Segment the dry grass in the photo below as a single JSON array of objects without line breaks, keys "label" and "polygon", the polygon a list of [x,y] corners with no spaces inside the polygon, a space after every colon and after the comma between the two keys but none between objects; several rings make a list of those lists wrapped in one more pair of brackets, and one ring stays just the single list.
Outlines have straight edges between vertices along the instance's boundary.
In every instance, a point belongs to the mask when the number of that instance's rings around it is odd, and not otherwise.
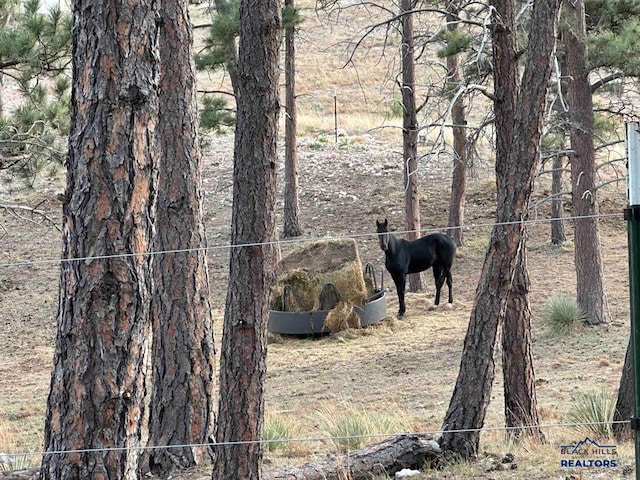
[{"label": "dry grass", "polygon": [[[301,136],[314,135],[323,133],[333,138],[335,125],[334,111],[337,111],[337,125],[340,132],[350,137],[371,133],[387,141],[401,139],[401,133],[398,127],[402,121],[393,115],[391,104],[399,96],[395,82],[395,71],[400,55],[398,48],[398,38],[391,33],[387,40],[387,51],[384,50],[384,37],[377,33],[369,37],[354,54],[353,45],[364,32],[364,28],[375,20],[375,15],[363,8],[349,8],[338,14],[316,10],[316,1],[304,0],[295,3],[305,21],[299,29],[296,47],[296,82],[298,117],[298,131]],[[230,82],[225,72],[199,73],[199,88],[222,89],[230,90]],[[206,7],[192,9],[194,24],[204,24],[208,22]],[[207,31],[199,28],[196,32],[196,43],[201,42]],[[285,119],[281,116],[282,126]]]},{"label": "dry grass", "polygon": [[[282,338],[268,346],[266,400],[268,409],[299,423],[299,438],[317,437],[320,413],[329,406],[369,412],[374,416],[386,411],[400,414],[413,431],[438,432],[455,384],[464,339],[490,231],[486,226],[465,230],[466,242],[454,264],[454,309],[429,311],[433,287],[429,272],[426,277],[427,293],[407,294],[407,316],[401,321],[390,318],[371,328],[316,339]],[[299,115],[301,172],[301,211],[307,238],[333,234],[373,232],[374,217],[387,215],[398,226],[403,212],[402,172],[396,152],[400,150],[398,122],[391,105],[397,96],[381,53],[379,36],[348,66],[345,44],[365,21],[364,13],[327,17],[313,12],[314,1],[299,2],[307,19],[300,33],[298,64]],[[621,215],[601,221],[602,257],[612,323],[561,336],[548,337],[538,315],[546,298],[556,290],[573,291],[576,285],[572,243],[562,248],[549,247],[547,223],[530,227],[528,263],[532,282],[530,298],[533,312],[533,346],[539,409],[543,425],[565,424],[572,401],[581,390],[597,387],[614,396],[617,389],[629,333],[626,229]],[[0,431],[0,452],[40,451],[56,326],[58,267],[57,263],[0,269]],[[496,377],[485,425],[496,429],[482,433],[480,449],[498,455],[514,453],[519,470],[506,472],[485,472],[482,462],[453,464],[442,472],[426,472],[428,479],[509,478],[554,479],[576,474],[576,478],[622,478],[622,467],[610,472],[576,472],[559,469],[559,445],[579,440],[580,435],[567,426],[546,427],[547,444],[511,443],[500,429],[504,424],[500,350],[496,355]],[[205,205],[208,237],[211,244],[224,244],[229,233],[231,146],[229,139],[213,139],[205,155]],[[9,227],[0,249],[0,263],[60,257],[60,237],[52,228],[19,222],[0,211],[0,221]],[[449,167],[431,163],[421,166],[422,219],[424,227],[441,227],[446,220]],[[494,198],[492,177],[484,174],[480,165],[469,182],[466,212],[467,224],[488,225],[493,221]],[[63,179],[47,180],[34,192],[16,191],[6,185],[0,186],[0,199],[39,206],[55,217],[61,210],[55,198]],[[216,338],[220,342],[228,257],[214,249],[209,256]],[[267,463],[299,463],[321,458],[334,449],[324,441],[307,441],[267,454]],[[602,213],[621,212],[624,192],[609,187],[599,192]],[[358,239],[363,262],[374,261],[379,269],[383,258],[373,238]],[[333,142],[333,108],[334,90],[338,100],[338,125],[346,134],[336,148]],[[222,75],[200,75],[201,88],[219,88],[227,83]],[[626,444],[618,445],[623,467],[633,463],[633,446]],[[397,311],[396,293],[388,292],[388,313]],[[354,193],[359,200],[351,203],[337,192]],[[210,478],[210,473],[204,470],[184,478]],[[544,206],[537,213],[541,219],[548,214]]]},{"label": "dry grass", "polygon": [[[430,273],[426,277],[427,293],[407,294],[407,315],[400,321],[390,318],[373,327],[318,339],[282,338],[268,347],[267,406],[301,422],[300,438],[318,437],[317,418],[327,404],[352,407],[373,412],[398,412],[407,418],[411,431],[438,432],[456,380],[461,350],[489,232],[485,227],[466,231],[467,242],[454,264],[454,309],[429,311],[433,289]],[[530,227],[529,265],[532,282],[533,337],[538,400],[542,424],[565,424],[570,406],[579,392],[596,386],[615,396],[628,337],[628,283],[625,278],[626,260],[625,224],[621,221],[602,223],[601,235],[606,284],[613,321],[610,325],[586,328],[578,334],[548,337],[538,315],[546,298],[555,290],[571,290],[575,284],[572,250],[548,247],[548,224]],[[42,265],[16,269],[2,279],[2,334],[0,338],[0,426],[12,434],[1,439],[0,450],[8,453],[40,450],[55,331],[57,266]],[[482,450],[497,454],[514,453],[520,469],[512,478],[519,478],[523,471],[533,478],[555,478],[564,472],[558,468],[559,445],[579,440],[581,435],[566,426],[544,428],[548,445],[510,444],[500,430],[482,433]],[[58,255],[59,240],[55,232],[45,227],[12,223],[9,249],[0,252],[0,259],[51,258]],[[327,453],[327,442],[301,442],[293,448],[267,454],[273,462],[295,463],[310,461]],[[501,361],[499,350],[496,359],[497,372],[485,426],[500,428],[503,424]],[[442,473],[430,472],[428,478],[492,478],[475,463],[452,466]],[[224,300],[224,263],[210,257],[214,305]],[[374,238],[358,240],[363,261],[381,258]],[[620,445],[622,465],[630,465],[634,452],[626,445]],[[332,227],[350,231],[356,218],[343,218],[337,226],[331,217]],[[221,337],[222,310],[214,311],[217,342]],[[478,217],[471,203],[468,207],[468,216],[481,225],[490,219]],[[388,293],[388,309],[391,314],[398,308],[395,293]],[[484,181],[471,182],[470,188],[483,190]],[[216,226],[209,224],[207,230],[215,232]]]}]

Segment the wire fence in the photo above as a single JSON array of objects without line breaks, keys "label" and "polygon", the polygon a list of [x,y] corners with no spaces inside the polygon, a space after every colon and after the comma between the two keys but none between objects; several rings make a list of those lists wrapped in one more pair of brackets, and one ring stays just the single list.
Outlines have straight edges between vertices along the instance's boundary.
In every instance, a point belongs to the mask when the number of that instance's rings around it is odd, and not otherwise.
[{"label": "wire fence", "polygon": [[[98,260],[147,256],[200,252],[208,252],[238,248],[264,246],[286,245],[331,239],[356,239],[376,237],[377,233],[348,234],[316,237],[301,237],[260,242],[252,242],[236,244],[223,244],[197,248],[168,250],[133,253],[125,253],[67,258],[55,258],[28,260],[4,263],[0,263],[0,268],[23,267],[51,264],[58,264],[74,262],[88,262]],[[468,224],[452,227],[435,227],[416,230],[398,230],[390,233],[399,234],[414,233],[425,234],[456,229],[494,228],[500,226],[507,226],[520,224],[529,225],[552,222],[559,219],[543,218],[534,218],[519,221],[483,223],[479,224]],[[572,216],[562,217],[562,221],[572,221],[584,219],[623,218],[622,210],[620,213],[599,214],[582,216]]]},{"label": "wire fence", "polygon": [[62,450],[10,453],[2,453],[9,458],[16,458],[34,456],[77,454],[134,451],[145,451],[193,448],[212,448],[224,446],[260,444],[265,445],[276,443],[336,442],[357,439],[383,439],[395,436],[410,435],[436,439],[444,433],[471,433],[520,431],[530,429],[568,428],[597,426],[601,425],[630,424],[630,420],[622,421],[544,424],[515,426],[502,426],[462,429],[424,431],[414,432],[376,433],[353,435],[331,436],[298,437],[294,438],[261,439],[240,441],[192,443],[165,445],[130,446],[124,447],[108,447]]},{"label": "wire fence", "polygon": [[[445,429],[428,431],[414,432],[380,433],[357,435],[298,437],[294,438],[260,439],[241,441],[195,443],[171,445],[107,447],[65,450],[39,451],[6,453],[0,451],[0,464],[10,462],[17,458],[51,455],[81,454],[107,452],[194,448],[212,448],[231,445],[252,444],[322,442],[336,442],[354,439],[373,439],[386,438],[397,435],[416,435],[426,437],[437,438],[444,433],[504,432],[532,429],[567,428],[576,428],[602,425],[629,424],[630,420],[617,421],[572,423],[558,423],[515,426],[491,426],[479,428],[450,430]],[[208,252],[235,248],[303,243],[320,240],[343,238],[358,239],[376,237],[378,233],[369,233],[337,235],[318,237],[307,237],[237,244],[222,244],[199,248],[170,250],[139,253],[128,253],[70,258],[45,258],[4,263],[0,263],[0,268],[14,268],[84,261],[84,262],[117,258],[124,258],[143,255],[157,255],[200,252]],[[430,228],[417,230],[396,230],[393,234],[404,234],[412,232],[423,234],[460,228],[464,229],[489,228],[519,224],[530,225],[552,222],[559,219],[545,218],[533,218],[527,220],[507,222],[494,222],[475,224],[469,224],[453,227]],[[598,219],[611,218],[618,218],[623,221],[623,211],[619,213],[598,214],[587,216],[572,216],[562,217],[563,222],[594,218]]]}]

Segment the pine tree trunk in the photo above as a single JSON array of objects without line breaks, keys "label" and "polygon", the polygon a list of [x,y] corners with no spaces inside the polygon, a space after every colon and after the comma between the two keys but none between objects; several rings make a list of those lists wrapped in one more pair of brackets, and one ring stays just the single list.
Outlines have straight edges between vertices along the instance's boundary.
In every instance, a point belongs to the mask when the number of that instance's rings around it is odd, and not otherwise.
[{"label": "pine tree trunk", "polygon": [[[61,266],[57,338],[45,428],[45,454],[42,466],[42,478],[68,480],[93,478],[136,479],[145,394],[145,361],[150,330],[149,313],[151,280],[149,251],[153,228],[159,152],[155,139],[158,108],[157,10],[154,2],[128,2],[116,0],[107,11],[104,3],[90,1],[74,9],[72,122],[70,131],[66,197],[63,207],[63,262]],[[54,451],[95,449],[60,455]],[[95,257],[78,262],[73,258]]]},{"label": "pine tree trunk", "polygon": [[[402,14],[402,91],[403,113],[403,158],[405,201],[406,236],[408,240],[416,240],[420,235],[420,218],[417,161],[417,150],[418,130],[415,94],[415,71],[413,25],[413,14]],[[421,273],[417,273],[408,275],[408,290],[412,292],[421,291],[423,287]],[[401,0],[401,12],[410,12],[414,7],[414,0]]]},{"label": "pine tree trunk", "polygon": [[507,306],[502,332],[502,361],[504,381],[505,413],[505,423],[507,427],[529,426],[527,428],[508,431],[512,437],[517,438],[524,436],[543,442],[545,437],[539,426],[531,338],[531,313],[529,301],[530,280],[527,266],[526,237],[522,239],[516,270],[508,299]]},{"label": "pine tree trunk", "polygon": [[566,14],[562,37],[566,47],[567,71],[570,79],[568,89],[568,100],[571,118],[571,145],[572,151],[570,155],[572,188],[573,213],[576,218],[574,235],[577,284],[577,302],[587,315],[586,322],[590,324],[606,323],[610,321],[610,315],[606,304],[598,228],[597,214],[595,166],[595,152],[593,138],[594,122],[592,97],[589,79],[585,23],[584,0],[565,1],[564,5]]},{"label": "pine tree trunk", "polygon": [[554,245],[562,245],[566,240],[563,217],[563,201],[560,194],[562,190],[562,173],[563,165],[562,156],[556,155],[553,160],[553,164],[551,193],[552,197],[551,204],[551,243]]},{"label": "pine tree trunk", "polygon": [[[613,420],[626,422],[634,416],[635,404],[634,384],[632,358],[631,345],[630,339],[626,353],[621,377]],[[613,423],[613,429],[614,437],[619,441],[627,441],[631,439],[633,434],[631,429],[629,423]]]},{"label": "pine tree trunk", "polygon": [[554,51],[558,9],[560,0],[547,0],[534,2],[531,24],[536,25],[529,38],[528,52],[521,85],[526,85],[518,95],[516,42],[514,24],[514,0],[493,0],[494,22],[492,26],[495,95],[497,215],[479,282],[464,345],[459,373],[443,426],[443,434],[440,444],[445,451],[466,458],[476,456],[479,445],[479,429],[483,426],[495,373],[494,356],[498,326],[504,317],[513,276],[519,259],[518,255],[523,242],[524,224],[519,222],[526,220],[537,159],[547,85],[551,72],[550,58]]},{"label": "pine tree trunk", "polygon": [[[458,97],[451,108],[453,141],[453,167],[448,225],[450,228],[448,232],[458,246],[463,245],[463,233],[464,211],[466,195],[467,171],[467,140],[465,128],[466,124],[466,109],[463,97]],[[459,64],[459,54],[447,56],[447,77],[448,91],[453,91],[460,85],[461,79]],[[447,27],[450,32],[458,30],[459,12],[459,6],[456,2],[452,1],[447,4]]]},{"label": "pine tree trunk", "polygon": [[[299,222],[298,172],[297,145],[296,137],[297,131],[297,120],[295,88],[295,26],[291,25],[285,28],[285,78],[286,100],[285,125],[285,168],[284,193],[283,238],[300,236],[303,232]],[[294,0],[285,0],[285,6],[294,9]]]},{"label": "pine tree trunk", "polygon": [[212,478],[216,480],[259,480],[263,449],[259,441],[263,424],[266,369],[266,345],[269,298],[275,278],[275,249],[270,242],[274,240],[277,157],[276,143],[278,120],[278,60],[281,25],[281,6],[278,0],[242,0],[240,6],[239,55],[237,69],[237,120],[235,141],[232,222],[230,266],[219,374],[220,392],[216,440],[221,445],[216,447]]},{"label": "pine tree trunk", "polygon": [[151,449],[146,451],[141,471],[166,477],[174,470],[194,466],[203,458],[204,449],[185,445],[206,443],[213,433],[214,415],[214,385],[215,355],[206,258],[206,242],[203,222],[201,180],[201,155],[197,133],[198,117],[196,97],[195,70],[192,54],[192,34],[187,0],[167,0],[161,4],[160,56],[161,60],[159,123],[157,129],[163,157],[160,168],[154,252],[179,251],[155,256],[154,262],[154,291],[151,308],[153,334],[152,365],[153,387],[150,404],[148,446],[181,445],[170,449]]}]

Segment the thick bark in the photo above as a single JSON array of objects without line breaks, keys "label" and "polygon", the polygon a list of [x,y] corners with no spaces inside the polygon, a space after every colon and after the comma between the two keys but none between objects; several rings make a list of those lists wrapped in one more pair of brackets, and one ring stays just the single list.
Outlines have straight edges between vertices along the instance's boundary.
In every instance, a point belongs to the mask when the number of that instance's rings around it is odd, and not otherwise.
[{"label": "thick bark", "polygon": [[515,427],[526,426],[528,428],[508,430],[512,437],[517,438],[524,436],[540,441],[544,441],[544,434],[538,426],[539,422],[537,407],[531,338],[531,313],[529,301],[530,280],[527,267],[526,238],[523,238],[518,256],[518,261],[511,289],[509,294],[502,332],[502,361],[504,381],[505,413],[505,423],[507,427]]},{"label": "thick bark", "polygon": [[610,314],[606,303],[597,219],[596,185],[594,136],[594,121],[592,97],[589,79],[584,0],[564,1],[564,18],[562,34],[566,50],[567,71],[569,76],[568,99],[571,121],[571,131],[570,135],[572,152],[570,156],[572,187],[573,213],[575,219],[575,261],[577,281],[577,302],[587,315],[586,322],[590,324],[606,323],[610,321]]},{"label": "thick bark", "polygon": [[[463,245],[463,233],[464,211],[466,195],[467,171],[467,140],[465,128],[466,124],[466,109],[463,97],[459,96],[451,107],[453,143],[453,164],[452,181],[448,223],[449,229],[448,233],[453,239],[457,246]],[[461,77],[459,66],[459,54],[447,57],[447,91],[453,91],[460,85]],[[459,16],[459,6],[457,2],[451,0],[447,6],[447,27],[449,31],[457,31]]]},{"label": "thick bark", "polygon": [[514,0],[493,0],[494,22],[492,26],[495,95],[497,215],[479,282],[464,345],[458,378],[444,422],[441,446],[447,451],[466,458],[476,455],[479,445],[479,429],[483,426],[495,372],[494,354],[498,327],[504,316],[522,242],[524,225],[520,221],[525,220],[538,158],[538,149],[547,85],[551,72],[550,58],[554,51],[559,0],[538,1],[534,3],[531,23],[537,27],[530,32],[528,52],[521,85],[525,86],[518,97],[516,40],[514,26]]},{"label": "thick bark", "polygon": [[[82,1],[74,5],[72,123],[70,132],[66,195],[63,207],[63,262],[61,266],[57,338],[45,428],[45,454],[42,466],[42,479],[137,478],[138,458],[144,409],[145,383],[144,371],[149,333],[150,273],[150,243],[153,231],[159,150],[155,141],[155,131],[158,112],[157,8],[155,2],[119,2],[109,3]],[[60,455],[53,451],[96,449]],[[73,258],[94,257],[79,262]]]},{"label": "thick bark", "polygon": [[281,25],[281,6],[279,0],[242,0],[240,6],[240,20],[239,53],[237,69],[237,120],[235,141],[232,222],[229,282],[226,303],[219,375],[220,391],[216,440],[220,445],[215,448],[215,459],[212,478],[216,480],[248,480],[259,479],[263,448],[260,442],[264,411],[264,394],[266,374],[266,345],[269,298],[275,278],[275,249],[270,242],[274,240],[277,155],[276,142],[278,118],[278,60]]},{"label": "thick bark", "polygon": [[[621,377],[613,420],[616,421],[627,421],[634,416],[635,403],[634,384],[633,373],[631,345],[631,339],[628,345]],[[614,423],[612,428],[616,440],[621,441],[629,441],[632,437],[632,432],[629,423]]]},{"label": "thick bark", "polygon": [[[283,238],[300,236],[303,232],[299,222],[298,170],[297,147],[296,137],[297,131],[297,120],[295,86],[295,26],[291,25],[285,29],[285,81],[286,97],[285,120],[285,163],[284,196]],[[285,5],[293,9],[295,0],[285,0]]]},{"label": "thick bark", "polygon": [[187,0],[169,0],[161,4],[161,26],[160,43],[161,71],[159,97],[160,101],[159,121],[157,130],[163,156],[160,167],[156,232],[153,251],[178,251],[159,255],[154,260],[154,293],[151,306],[153,337],[152,357],[153,381],[149,421],[149,446],[182,445],[169,449],[149,449],[145,453],[141,472],[150,472],[166,477],[172,470],[193,466],[203,458],[203,449],[185,445],[206,443],[213,432],[215,355],[206,260],[206,242],[203,222],[201,182],[201,156],[197,132],[198,116],[196,98],[195,70],[192,57],[192,34]]},{"label": "thick bark", "polygon": [[[405,201],[405,215],[407,235],[407,240],[416,240],[420,235],[420,219],[418,176],[417,167],[417,151],[418,129],[415,93],[415,70],[413,24],[413,16],[410,12],[414,7],[414,0],[401,0],[402,24],[402,89],[403,115],[403,158]],[[423,286],[420,272],[408,276],[409,281],[408,290],[412,292],[422,291]]]},{"label": "thick bark", "polygon": [[402,435],[392,437],[384,441],[324,462],[268,471],[264,471],[263,478],[267,480],[285,479],[295,480],[342,480],[346,478],[353,480],[370,480],[374,475],[390,476],[403,469],[421,469],[427,464],[435,459],[439,453],[439,448],[435,442],[426,438],[415,435]]},{"label": "thick bark", "polygon": [[563,216],[563,201],[560,194],[562,190],[562,179],[563,157],[559,155],[556,155],[553,160],[553,164],[551,193],[552,197],[551,204],[551,243],[554,245],[562,245],[566,240]]}]

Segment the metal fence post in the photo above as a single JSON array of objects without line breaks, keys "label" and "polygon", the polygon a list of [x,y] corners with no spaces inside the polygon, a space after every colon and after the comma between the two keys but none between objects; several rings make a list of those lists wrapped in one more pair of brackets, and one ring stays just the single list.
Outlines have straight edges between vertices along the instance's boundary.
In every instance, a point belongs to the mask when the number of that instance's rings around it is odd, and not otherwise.
[{"label": "metal fence post", "polygon": [[624,212],[624,217],[627,222],[628,228],[629,287],[630,291],[630,311],[632,360],[634,384],[634,415],[631,421],[631,427],[633,432],[635,445],[635,464],[636,480],[640,480],[640,469],[638,468],[640,456],[640,138],[639,123],[630,121],[627,125],[628,192],[628,206]]}]

